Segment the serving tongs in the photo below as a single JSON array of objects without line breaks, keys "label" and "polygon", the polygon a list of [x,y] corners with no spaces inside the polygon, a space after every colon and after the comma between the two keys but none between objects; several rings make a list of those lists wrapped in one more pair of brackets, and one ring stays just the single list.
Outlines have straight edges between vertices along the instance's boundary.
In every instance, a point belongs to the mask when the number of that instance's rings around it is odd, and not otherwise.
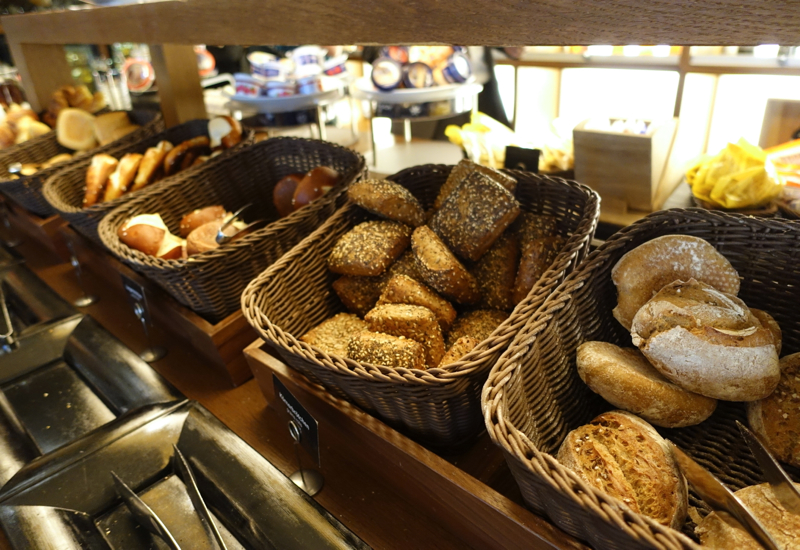
[{"label": "serving tongs", "polygon": [[[0,284],[0,347],[6,348],[12,350],[18,348],[19,344],[11,319],[5,294],[2,284]],[[14,260],[1,266],[0,267],[0,275],[17,265],[21,264],[22,260]]]},{"label": "serving tongs", "polygon": [[[731,516],[760,544],[769,550],[781,550],[763,525],[735,495],[711,473],[670,442],[671,447],[682,472],[700,497],[714,511]],[[775,495],[787,511],[800,515],[800,494],[788,476],[757,435],[737,421],[737,425],[745,440],[762,469]]]},{"label": "serving tongs", "polygon": [[176,445],[173,444],[174,454],[174,461],[186,488],[193,505],[207,531],[211,534],[211,538],[216,542],[220,550],[228,550],[215,523],[201,495],[190,466]]},{"label": "serving tongs", "polygon": [[247,204],[232,214],[220,227],[215,238],[216,244],[221,245],[225,244],[233,240],[243,237],[259,228],[266,223],[265,219],[256,220],[248,224],[240,230],[231,235],[226,234],[225,231],[238,217],[245,209],[249,208],[253,204]]}]

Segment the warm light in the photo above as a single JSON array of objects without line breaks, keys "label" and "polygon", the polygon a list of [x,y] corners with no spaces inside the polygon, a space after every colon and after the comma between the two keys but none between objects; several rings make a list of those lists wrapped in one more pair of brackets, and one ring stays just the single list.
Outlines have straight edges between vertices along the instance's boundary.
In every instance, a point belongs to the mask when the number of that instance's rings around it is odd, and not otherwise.
[{"label": "warm light", "polygon": [[753,53],[755,57],[766,58],[773,58],[777,57],[780,49],[780,46],[777,44],[763,44],[753,48]]},{"label": "warm light", "polygon": [[613,45],[593,45],[587,47],[586,54],[588,56],[609,56],[613,55]]},{"label": "warm light", "polygon": [[652,48],[652,55],[655,57],[669,57],[671,50],[671,45],[657,45]]},{"label": "warm light", "polygon": [[642,50],[641,46],[637,45],[628,45],[623,47],[623,55],[627,57],[636,57],[640,55]]}]

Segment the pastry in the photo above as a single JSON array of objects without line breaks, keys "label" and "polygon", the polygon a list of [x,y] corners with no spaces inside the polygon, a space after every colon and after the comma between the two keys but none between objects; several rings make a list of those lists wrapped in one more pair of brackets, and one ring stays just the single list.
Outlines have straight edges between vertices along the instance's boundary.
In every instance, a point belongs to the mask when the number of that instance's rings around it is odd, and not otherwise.
[{"label": "pastry", "polygon": [[61,111],[58,117],[56,129],[58,143],[67,148],[80,151],[91,149],[96,146],[96,142],[94,130],[94,123],[95,117],[87,112],[79,109],[69,108]]},{"label": "pastry", "polygon": [[331,271],[346,275],[376,276],[382,274],[408,246],[410,238],[410,228],[400,223],[389,221],[368,221],[358,225],[342,236],[335,244],[328,259],[328,266]]},{"label": "pastry", "polygon": [[478,302],[480,298],[480,291],[477,281],[432,230],[427,226],[421,226],[414,230],[411,240],[411,244],[416,260],[416,268],[423,281],[445,297],[462,304],[473,304]]},{"label": "pastry", "polygon": [[128,153],[119,160],[116,170],[109,176],[104,193],[103,202],[107,202],[118,198],[124,194],[133,181],[142,158],[142,154]]},{"label": "pastry", "polygon": [[86,175],[86,185],[85,194],[83,202],[83,207],[89,207],[97,203],[101,196],[109,177],[116,169],[118,165],[117,159],[106,154],[98,154],[93,156]]},{"label": "pastry", "polygon": [[413,227],[417,227],[425,223],[425,212],[418,200],[404,187],[396,183],[386,180],[365,180],[351,184],[348,188],[347,193],[349,199],[362,208],[372,213],[388,219],[400,222]]},{"label": "pastry", "polygon": [[402,304],[386,304],[377,306],[364,317],[370,331],[400,336],[419,342],[424,347],[427,367],[437,367],[445,353],[444,341],[438,320],[431,310],[421,306]]},{"label": "pastry", "polygon": [[302,342],[315,346],[326,354],[347,357],[347,348],[349,340],[363,331],[367,330],[366,323],[353,314],[345,313],[340,313],[318,325],[299,338]]},{"label": "pastry", "polygon": [[393,304],[406,304],[425,307],[434,313],[443,333],[447,333],[456,317],[456,312],[450,303],[423,284],[405,275],[399,274],[391,277],[386,284],[378,300],[376,305]]},{"label": "pastry", "polygon": [[425,351],[422,345],[414,340],[368,331],[364,331],[352,338],[348,344],[348,357],[352,360],[395,368],[418,369],[422,370],[426,369],[425,360]]}]

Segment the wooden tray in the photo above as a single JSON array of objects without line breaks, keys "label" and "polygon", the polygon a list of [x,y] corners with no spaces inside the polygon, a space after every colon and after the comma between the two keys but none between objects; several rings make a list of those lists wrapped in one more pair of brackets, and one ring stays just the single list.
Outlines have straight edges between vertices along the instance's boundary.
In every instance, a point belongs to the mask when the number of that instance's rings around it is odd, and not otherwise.
[{"label": "wooden tray", "polygon": [[[277,377],[285,387],[318,422],[320,470],[326,478],[339,475],[334,465],[342,462],[335,457],[344,453],[348,456],[347,467],[379,480],[413,507],[435,516],[442,527],[457,535],[467,548],[587,548],[579,542],[521,505],[521,496],[515,487],[502,455],[489,441],[485,433],[469,447],[446,456],[437,454],[416,443],[347,402],[335,397],[283,363],[272,349],[259,339],[243,350],[248,363],[270,407],[289,420],[285,405],[276,399],[273,376]],[[305,466],[312,458],[303,451],[303,461]],[[347,448],[342,448],[342,441],[347,441]]]},{"label": "wooden tray", "polygon": [[[160,287],[127,267],[108,252],[67,225],[59,227],[61,240],[70,239],[83,269],[89,270],[106,281],[111,288],[123,295],[123,304],[128,302],[122,283],[122,274],[145,289],[154,327],[155,340],[159,339],[158,334],[166,332],[185,341],[213,366],[224,371],[233,386],[238,386],[253,377],[241,352],[257,335],[246,321],[241,311],[237,311],[215,324],[210,323],[166,294]],[[61,246],[62,256],[67,260],[63,255],[66,246]],[[167,339],[161,336],[162,341]]]}]

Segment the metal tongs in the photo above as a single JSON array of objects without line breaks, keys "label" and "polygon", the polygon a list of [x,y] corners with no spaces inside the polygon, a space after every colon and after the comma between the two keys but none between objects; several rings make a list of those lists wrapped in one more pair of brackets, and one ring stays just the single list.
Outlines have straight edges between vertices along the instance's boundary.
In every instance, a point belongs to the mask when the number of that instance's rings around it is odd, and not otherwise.
[{"label": "metal tongs", "polygon": [[222,225],[219,229],[215,238],[216,243],[219,245],[225,244],[236,238],[239,238],[252,231],[258,226],[263,224],[267,221],[263,219],[252,222],[232,235],[228,235],[224,232],[238,217],[245,209],[249,208],[253,204],[247,204],[232,214]]},{"label": "metal tongs", "polygon": [[[19,348],[19,342],[12,323],[5,294],[2,283],[0,280],[0,318],[0,347],[8,348],[9,350],[13,350]],[[1,266],[0,267],[0,275],[14,267],[21,264],[22,260],[13,260]]]},{"label": "metal tongs", "polygon": [[[118,493],[138,523],[144,527],[150,533],[159,537],[173,550],[182,550],[179,545],[164,523],[148,505],[113,472],[111,472]],[[212,540],[215,541],[219,550],[228,550],[213,519],[201,496],[191,469],[189,465],[177,447],[173,444],[174,454],[174,465],[180,474],[193,505],[200,518],[203,525]]]},{"label": "metal tongs", "polygon": [[[760,544],[769,550],[781,550],[764,526],[730,490],[708,471],[670,442],[671,447],[682,472],[701,498],[712,510],[729,514]],[[745,440],[762,469],[776,497],[788,512],[800,515],[800,493],[789,477],[769,451],[759,436],[737,421],[737,425]]]}]

